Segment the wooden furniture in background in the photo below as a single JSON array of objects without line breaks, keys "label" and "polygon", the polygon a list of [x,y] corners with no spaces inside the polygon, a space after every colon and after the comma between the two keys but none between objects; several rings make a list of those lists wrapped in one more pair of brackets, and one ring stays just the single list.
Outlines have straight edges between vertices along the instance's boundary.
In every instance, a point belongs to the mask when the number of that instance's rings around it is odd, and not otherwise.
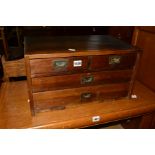
[{"label": "wooden furniture in background", "polygon": [[8,52],[7,51],[8,47],[7,42],[5,37],[4,28],[5,27],[0,27],[0,41],[2,41],[3,47],[3,51],[6,58],[8,58]]},{"label": "wooden furniture in background", "polygon": [[155,27],[147,26],[149,27],[135,27],[132,43],[133,45],[138,46],[138,47],[143,49],[143,54],[141,59],[140,64],[138,75],[138,80],[139,80],[144,84],[154,91],[155,91]]},{"label": "wooden furniture in background", "polygon": [[[132,40],[132,44],[135,46],[137,46],[143,50],[143,54],[140,62],[139,71],[137,75],[137,79],[139,80],[148,87],[154,91],[155,91],[155,27],[153,26],[138,26],[140,27],[135,27]],[[130,121],[127,123],[122,124],[126,127],[132,128],[134,125],[138,125],[141,128],[155,128],[155,113],[151,113],[153,114],[149,114],[144,117],[139,117],[130,122]]]},{"label": "wooden furniture in background", "polygon": [[29,37],[25,38],[25,55],[27,72],[28,80],[30,101],[32,112],[34,113],[47,110],[52,110],[63,109],[78,105],[79,104],[89,103],[93,101],[101,101],[109,99],[114,100],[119,98],[126,97],[130,98],[132,92],[135,75],[137,70],[137,66],[139,61],[141,50],[137,49],[132,46],[110,36],[102,35],[89,35],[87,36],[71,36],[39,37]]},{"label": "wooden furniture in background", "polygon": [[[16,27],[13,29],[15,29],[14,31],[16,32],[17,44],[15,45],[11,44],[10,46],[9,39],[10,36],[8,31],[7,33],[7,29],[12,27],[0,27],[0,40],[2,40],[3,46],[2,53],[7,61],[12,60],[14,60],[19,59],[24,57],[24,49],[22,45],[22,38],[20,36],[20,28]],[[15,41],[13,40],[12,40],[11,43]]]},{"label": "wooden furniture in background", "polygon": [[144,115],[133,118],[128,119],[124,121],[121,122],[124,122],[120,124],[123,126],[123,128],[128,129],[155,129],[155,124],[154,124],[155,122],[154,117],[155,119],[155,114],[153,111],[152,113],[148,113]]},{"label": "wooden furniture in background", "polygon": [[[65,110],[50,111],[46,112],[38,113],[34,116],[31,116],[30,107],[28,100],[28,90],[26,81],[20,81],[16,82],[6,82],[2,84],[0,96],[0,128],[82,128],[92,126],[99,124],[105,124],[110,122],[114,122],[120,120],[124,120],[129,119],[128,123],[134,120],[134,118],[141,117],[140,124],[142,125],[138,126],[134,125],[132,128],[155,128],[153,125],[152,120],[147,121],[155,110],[155,93],[140,83],[136,81],[133,93],[137,95],[137,99],[130,99],[132,100],[125,99],[113,101],[98,102],[94,102],[89,104],[82,104],[73,108],[63,109]],[[99,116],[99,121],[92,121],[93,116]],[[131,128],[131,124],[130,127]]]},{"label": "wooden furniture in background", "polygon": [[0,86],[1,86],[3,74],[3,71],[1,59],[1,54],[0,57]]},{"label": "wooden furniture in background", "polygon": [[17,77],[26,76],[25,61],[23,57],[23,59],[8,61],[5,60],[4,55],[2,58],[2,63],[3,67],[4,77],[3,76],[4,81],[9,81],[9,78],[12,77]]},{"label": "wooden furniture in background", "polygon": [[[1,58],[2,60],[2,51],[0,51],[0,85],[1,85],[3,73],[2,62]],[[3,30],[5,29],[2,27],[0,27],[0,42],[1,40],[3,43],[2,44],[4,44],[4,43],[3,40],[4,41],[3,37],[4,38]]]},{"label": "wooden furniture in background", "polygon": [[112,26],[108,27],[108,34],[113,36],[128,43],[131,43],[132,39],[133,32],[134,30],[134,26]]},{"label": "wooden furniture in background", "polygon": [[[3,51],[2,62],[4,77],[3,79],[6,81],[10,80],[9,79],[9,77],[15,77],[26,76],[25,67],[25,63],[24,58],[15,60],[11,60],[11,61],[7,59],[10,59],[9,57],[13,57],[11,59],[15,59],[19,57],[22,57],[23,47],[22,48],[20,43],[19,46],[20,47],[9,47],[8,44],[7,37],[6,39],[4,28],[6,27],[0,27],[0,39],[2,40],[3,44]],[[16,31],[18,32],[16,32],[18,35],[18,43],[20,42],[19,39],[18,29],[16,26]],[[10,55],[13,54],[13,56]]]}]

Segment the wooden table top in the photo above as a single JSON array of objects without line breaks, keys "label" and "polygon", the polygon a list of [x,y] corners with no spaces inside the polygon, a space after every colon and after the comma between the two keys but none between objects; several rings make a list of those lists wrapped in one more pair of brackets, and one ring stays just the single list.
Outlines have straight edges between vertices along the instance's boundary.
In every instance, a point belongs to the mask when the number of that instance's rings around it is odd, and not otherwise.
[{"label": "wooden table top", "polygon": [[[17,82],[7,82],[2,84],[0,91],[0,128],[78,128],[100,124],[128,118],[137,116],[154,111],[155,111],[155,94],[150,90],[141,84],[142,83],[136,82],[134,92],[138,98],[136,99],[123,99],[115,101],[96,102],[92,103],[79,105],[74,107],[63,110],[51,111],[39,113],[32,117],[30,111],[28,100],[27,85],[26,81],[21,81]],[[92,122],[92,116],[100,116],[100,122]]]}]

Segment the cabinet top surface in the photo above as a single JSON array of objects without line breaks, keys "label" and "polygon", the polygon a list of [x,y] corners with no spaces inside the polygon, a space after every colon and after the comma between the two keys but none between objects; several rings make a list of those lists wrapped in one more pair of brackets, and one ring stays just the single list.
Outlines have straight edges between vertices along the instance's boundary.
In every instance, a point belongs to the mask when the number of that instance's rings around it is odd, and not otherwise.
[{"label": "cabinet top surface", "polygon": [[25,37],[24,41],[25,53],[26,55],[39,54],[43,54],[62,53],[62,52],[66,53],[86,51],[92,52],[90,51],[100,51],[109,50],[118,51],[123,50],[124,52],[130,50],[134,50],[135,48],[131,45],[124,42],[111,36],[105,35],[87,35],[85,36],[50,36]]}]

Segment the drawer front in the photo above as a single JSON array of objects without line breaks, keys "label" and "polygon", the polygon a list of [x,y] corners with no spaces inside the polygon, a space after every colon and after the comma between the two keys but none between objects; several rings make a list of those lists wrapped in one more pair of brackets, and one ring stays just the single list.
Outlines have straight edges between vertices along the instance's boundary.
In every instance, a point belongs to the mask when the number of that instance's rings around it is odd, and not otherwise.
[{"label": "drawer front", "polygon": [[136,58],[136,53],[129,53],[131,54],[126,54],[114,55],[110,55],[96,56],[92,56],[90,68],[92,71],[103,70],[110,70],[127,69],[132,69],[135,64]]},{"label": "drawer front", "polygon": [[31,73],[31,77],[33,77],[48,76],[53,75],[70,74],[76,72],[83,72],[87,70],[88,66],[88,58],[87,56],[85,57],[76,57],[60,58],[56,58],[38,59],[34,59],[30,60]]},{"label": "drawer front", "polygon": [[73,105],[85,103],[99,100],[110,99],[108,98],[113,99],[127,96],[128,89],[129,85],[128,83],[122,83],[118,84],[113,84],[107,85],[109,84],[102,86],[98,86],[84,87],[73,89],[60,90],[54,91],[49,91],[43,92],[33,93],[33,97],[36,111],[38,111],[46,109],[62,109],[69,105]]},{"label": "drawer front", "polygon": [[94,85],[96,85],[103,84],[101,85],[113,83],[128,82],[131,80],[132,70],[123,70],[121,71],[109,71],[99,72],[87,73],[68,75],[58,76],[46,77],[36,78],[32,78],[32,90],[33,92],[37,92],[53,90],[64,89],[78,87],[84,87]]}]

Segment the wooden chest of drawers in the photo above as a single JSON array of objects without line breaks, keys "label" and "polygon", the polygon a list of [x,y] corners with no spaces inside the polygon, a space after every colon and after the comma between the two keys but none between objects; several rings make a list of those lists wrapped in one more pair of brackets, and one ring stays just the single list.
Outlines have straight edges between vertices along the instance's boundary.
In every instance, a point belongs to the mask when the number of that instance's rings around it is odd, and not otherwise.
[{"label": "wooden chest of drawers", "polygon": [[66,36],[44,37],[25,37],[25,58],[27,73],[27,80],[28,82],[30,102],[32,113],[49,110],[56,110],[63,109],[77,105],[85,103],[89,104],[89,103],[94,101],[101,102],[108,99],[119,99],[123,97],[130,97],[132,90],[140,56],[140,50],[132,46],[125,43],[110,36],[100,35],[91,35],[87,36]]}]

